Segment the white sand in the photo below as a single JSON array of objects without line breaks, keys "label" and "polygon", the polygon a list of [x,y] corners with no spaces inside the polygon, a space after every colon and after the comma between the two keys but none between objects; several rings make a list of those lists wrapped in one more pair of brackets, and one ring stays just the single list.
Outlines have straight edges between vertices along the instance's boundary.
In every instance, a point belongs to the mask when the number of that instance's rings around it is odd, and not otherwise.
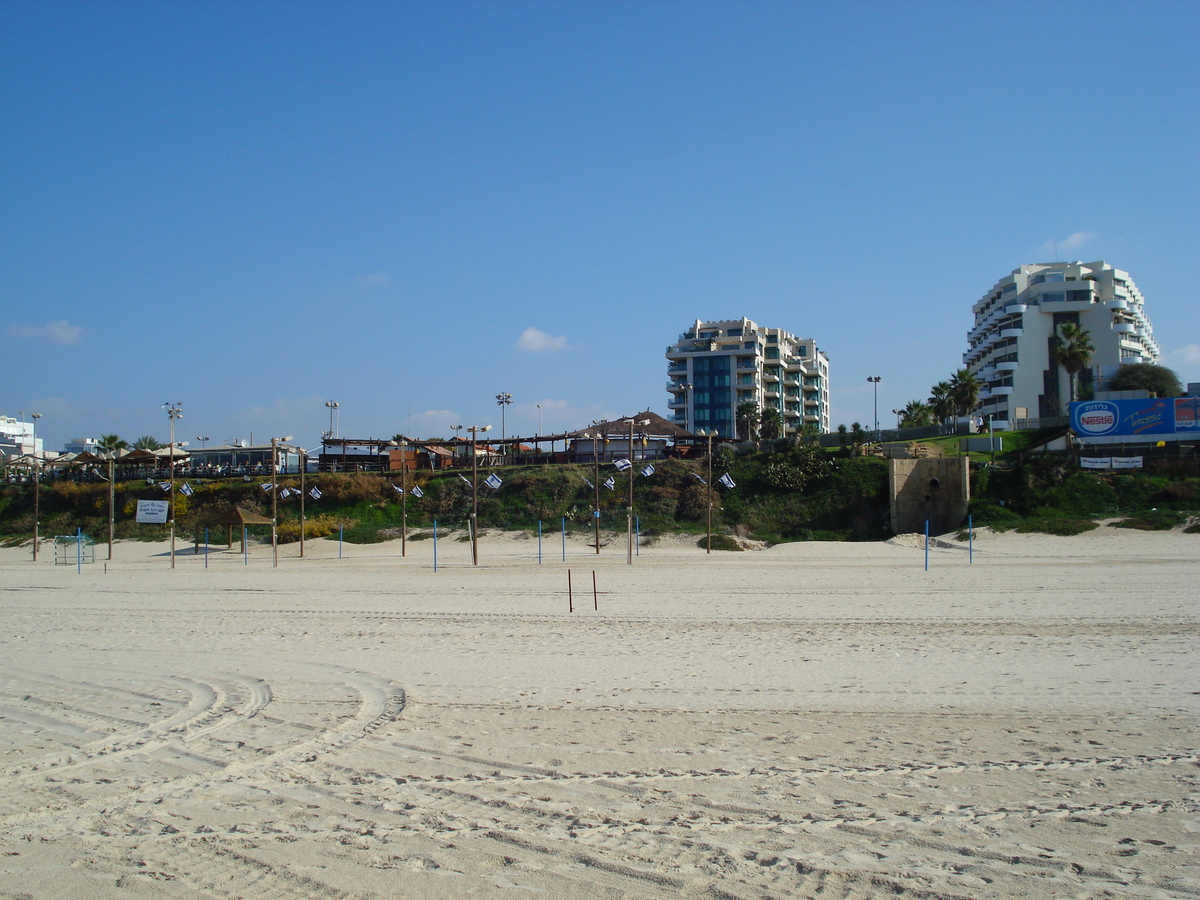
[{"label": "white sand", "polygon": [[[791,544],[759,552],[705,554],[688,541],[662,541],[626,565],[624,536],[613,537],[599,555],[572,541],[564,564],[559,535],[534,536],[486,534],[476,569],[464,541],[441,539],[435,574],[430,540],[362,547],[310,540],[305,560],[288,544],[276,569],[266,548],[194,556],[184,541],[173,571],[163,545],[118,543],[113,562],[55,566],[50,544],[34,566],[26,549],[0,549],[0,897],[548,898],[1200,897],[1199,536],[1106,528],[1082,537],[980,535],[973,565],[953,540],[931,551],[928,573],[918,537],[881,544]],[[568,613],[567,568],[571,568],[575,611]]]}]

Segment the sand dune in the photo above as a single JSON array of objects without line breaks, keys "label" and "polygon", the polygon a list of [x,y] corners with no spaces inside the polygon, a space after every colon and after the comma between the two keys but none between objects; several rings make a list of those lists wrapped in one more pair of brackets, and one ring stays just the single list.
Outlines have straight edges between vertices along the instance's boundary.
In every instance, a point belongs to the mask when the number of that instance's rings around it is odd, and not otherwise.
[{"label": "sand dune", "polygon": [[0,550],[0,897],[559,898],[1200,897],[1198,536],[1104,529],[1076,538],[980,533],[970,562],[966,546],[945,535],[925,556],[923,539],[905,535],[885,544],[789,544],[754,552],[705,554],[692,539],[661,539],[627,565],[624,535],[607,536],[601,552],[555,535],[530,534],[485,534],[476,568],[460,535],[441,535],[435,573],[432,541],[341,547],[334,540],[284,546],[276,569],[268,548],[195,554],[183,542],[172,571],[165,544],[118,543],[113,561],[55,566],[50,547],[35,566],[24,548]]}]

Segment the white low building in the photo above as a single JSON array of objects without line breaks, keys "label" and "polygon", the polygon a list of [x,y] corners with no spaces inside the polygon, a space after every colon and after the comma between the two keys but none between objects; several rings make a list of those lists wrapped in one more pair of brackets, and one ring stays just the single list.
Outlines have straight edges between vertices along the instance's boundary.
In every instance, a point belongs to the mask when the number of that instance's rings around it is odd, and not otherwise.
[{"label": "white low building", "polygon": [[23,421],[9,416],[0,416],[0,455],[10,458],[29,456],[44,458],[42,439],[35,436],[35,423]]},{"label": "white low building", "polygon": [[1066,416],[1069,397],[1069,375],[1054,359],[1051,350],[1055,333],[1061,325],[1073,322],[1088,332],[1095,349],[1091,367],[1078,375],[1078,386],[1085,392],[1098,388],[1121,364],[1158,361],[1160,355],[1140,292],[1127,273],[1102,262],[1067,262],[1023,265],[997,282],[974,306],[974,326],[968,334],[969,348],[962,360],[983,384],[975,415],[1010,428],[1015,420]]}]

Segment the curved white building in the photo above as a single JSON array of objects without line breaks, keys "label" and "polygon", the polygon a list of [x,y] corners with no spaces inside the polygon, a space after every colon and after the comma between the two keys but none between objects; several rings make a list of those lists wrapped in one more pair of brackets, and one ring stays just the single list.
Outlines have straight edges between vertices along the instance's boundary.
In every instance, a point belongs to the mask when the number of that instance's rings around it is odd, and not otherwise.
[{"label": "curved white building", "polygon": [[974,326],[968,334],[969,349],[963,356],[964,364],[981,379],[982,389],[974,416],[989,417],[999,426],[1020,419],[1067,415],[1069,376],[1053,359],[1051,349],[1056,329],[1063,323],[1076,323],[1088,332],[1095,349],[1091,368],[1079,374],[1078,386],[1086,392],[1090,386],[1098,389],[1120,364],[1158,361],[1160,354],[1141,294],[1128,274],[1101,261],[1089,263],[1073,262],[1024,265],[998,281],[974,306]]}]

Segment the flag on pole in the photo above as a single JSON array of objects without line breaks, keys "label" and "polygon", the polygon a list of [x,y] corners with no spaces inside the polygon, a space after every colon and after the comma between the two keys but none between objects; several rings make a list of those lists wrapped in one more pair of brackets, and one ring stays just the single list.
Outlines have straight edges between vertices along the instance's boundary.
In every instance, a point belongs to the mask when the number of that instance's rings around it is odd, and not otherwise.
[{"label": "flag on pole", "polygon": [[391,486],[396,493],[403,495],[404,491],[402,487],[397,485],[393,483]]},{"label": "flag on pole", "polygon": [[618,471],[623,472],[629,470],[632,466],[631,460],[624,458],[613,461]]},{"label": "flag on pole", "polygon": [[272,483],[264,483],[260,485],[263,490],[269,492],[276,486]]},{"label": "flag on pole", "polygon": [[194,492],[189,483],[185,482],[183,486],[180,488],[180,492],[186,496],[191,496]]},{"label": "flag on pole", "polygon": [[415,497],[419,498],[423,497],[423,492],[419,486],[414,486],[410,490],[410,494]]},{"label": "flag on pole", "polygon": [[652,464],[648,464],[641,470],[641,474],[646,477],[652,476],[655,472],[655,468]]},{"label": "flag on pole", "polygon": [[166,481],[159,483],[159,487],[163,490],[169,492],[172,486],[172,482]]},{"label": "flag on pole", "polygon": [[697,479],[702,485],[706,485],[707,483],[705,479],[697,473],[692,472],[693,477]]},{"label": "flag on pole", "polygon": [[594,489],[594,485],[590,480],[585,477],[583,480],[588,487]]},{"label": "flag on pole", "polygon": [[719,484],[731,489],[737,486],[728,473],[725,473],[718,481]]},{"label": "flag on pole", "polygon": [[615,481],[614,477],[610,475],[603,483],[604,487],[612,491],[615,487]]},{"label": "flag on pole", "polygon": [[309,495],[315,500],[319,500],[323,494],[315,484],[312,489],[309,491]]},{"label": "flag on pole", "polygon": [[498,489],[502,484],[502,479],[497,474],[493,473],[484,482],[488,487],[494,490]]},{"label": "flag on pole", "polygon": [[467,478],[461,474],[458,474],[458,476],[463,482],[469,486],[472,484],[471,480]]}]

